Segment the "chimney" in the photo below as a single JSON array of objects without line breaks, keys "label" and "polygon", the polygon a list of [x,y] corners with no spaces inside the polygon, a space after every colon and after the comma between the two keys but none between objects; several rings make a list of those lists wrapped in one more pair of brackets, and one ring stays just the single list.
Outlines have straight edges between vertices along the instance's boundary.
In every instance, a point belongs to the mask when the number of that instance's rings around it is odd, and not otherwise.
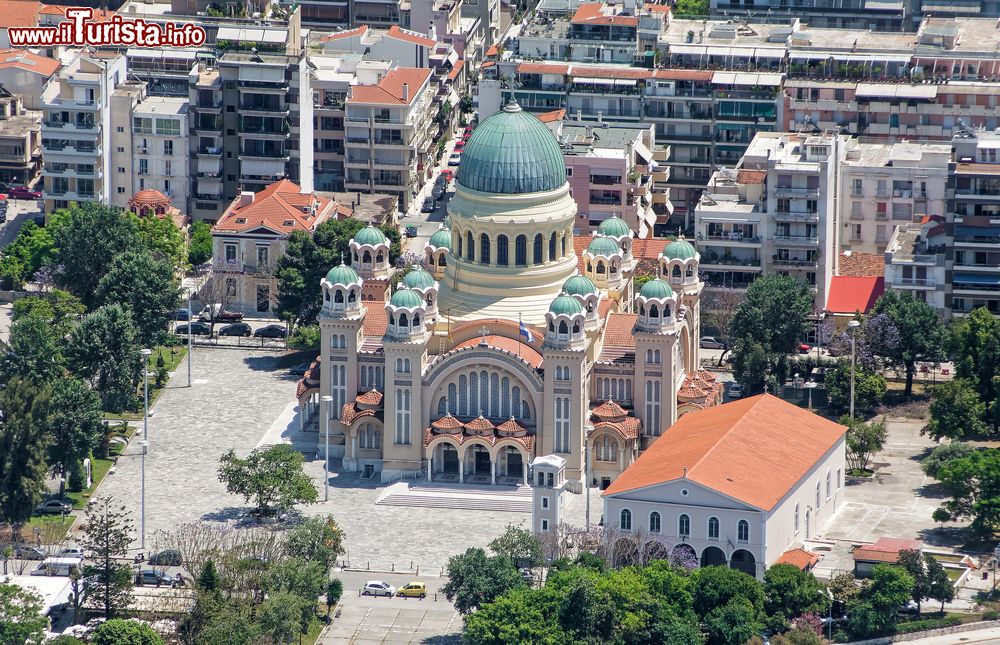
[{"label": "chimney", "polygon": [[409,86],[407,82],[402,85],[402,99],[404,103],[409,103]]},{"label": "chimney", "polygon": [[241,191],[240,194],[238,207],[241,208],[249,205],[253,203],[255,195],[254,191]]},{"label": "chimney", "polygon": [[427,34],[428,38],[432,40],[437,41],[437,37],[436,30],[433,20],[431,20],[428,27]]}]

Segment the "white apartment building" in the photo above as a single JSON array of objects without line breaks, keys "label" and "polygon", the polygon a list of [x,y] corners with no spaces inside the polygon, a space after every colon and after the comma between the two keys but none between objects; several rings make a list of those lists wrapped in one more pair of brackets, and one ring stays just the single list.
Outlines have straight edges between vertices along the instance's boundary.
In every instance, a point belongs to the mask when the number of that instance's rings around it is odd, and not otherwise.
[{"label": "white apartment building", "polygon": [[831,278],[835,274],[838,254],[836,238],[838,161],[843,159],[844,140],[838,136],[822,135],[758,133],[734,170],[720,170],[715,173],[695,210],[696,243],[702,256],[701,266],[707,286],[744,288],[762,273],[790,274],[813,287],[818,306],[825,302]]},{"label": "white apartment building", "polygon": [[949,241],[943,217],[928,217],[922,222],[897,225],[885,249],[885,287],[892,290],[909,292],[914,298],[929,303],[943,319],[948,319],[951,312],[945,301],[949,288],[946,255]]},{"label": "white apartment building", "polygon": [[66,206],[71,202],[94,201],[107,202],[110,194],[111,148],[111,97],[116,87],[126,79],[126,58],[119,55],[99,56],[91,52],[69,52],[60,70],[50,78],[42,93],[41,106],[44,113],[42,127],[43,180],[44,206],[46,212]]},{"label": "white apartment building", "polygon": [[346,100],[345,187],[347,191],[390,193],[398,196],[401,210],[406,210],[426,179],[434,158],[435,113],[431,108],[435,93],[430,69],[397,67],[384,74],[370,74],[358,67],[358,84],[351,86]]},{"label": "white apartment building", "polygon": [[920,220],[924,215],[941,216],[946,213],[946,190],[951,149],[949,145],[908,143],[882,144],[859,143],[850,140],[841,172],[839,211],[840,248],[857,252],[872,253],[883,253],[896,226]]}]

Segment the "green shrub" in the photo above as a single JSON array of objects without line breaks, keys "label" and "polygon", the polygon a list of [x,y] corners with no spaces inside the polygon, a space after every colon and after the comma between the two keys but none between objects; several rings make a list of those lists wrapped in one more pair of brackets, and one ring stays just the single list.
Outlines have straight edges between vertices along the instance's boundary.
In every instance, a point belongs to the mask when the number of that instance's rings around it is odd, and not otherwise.
[{"label": "green shrub", "polygon": [[318,325],[297,326],[288,340],[288,347],[303,350],[312,350],[319,351],[321,342],[321,333]]},{"label": "green shrub", "polygon": [[197,222],[191,228],[191,236],[188,254],[188,259],[189,263],[196,266],[204,263],[210,260],[212,256],[212,243],[211,228],[206,222]]},{"label": "green shrub", "polygon": [[957,616],[944,616],[946,617],[915,620],[896,624],[896,633],[902,634],[941,628],[962,625],[962,620]]},{"label": "green shrub", "polygon": [[1000,616],[1000,611],[994,609],[990,609],[983,612],[983,620],[997,620]]}]

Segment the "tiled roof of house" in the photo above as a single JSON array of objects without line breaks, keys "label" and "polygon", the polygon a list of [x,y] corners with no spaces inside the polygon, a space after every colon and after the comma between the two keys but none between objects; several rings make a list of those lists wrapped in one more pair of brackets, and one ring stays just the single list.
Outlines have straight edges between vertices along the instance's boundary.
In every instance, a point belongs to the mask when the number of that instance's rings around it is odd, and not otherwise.
[{"label": "tiled roof of house", "polygon": [[387,36],[395,39],[429,48],[436,46],[436,41],[417,32],[402,29],[398,25],[394,25],[387,31]]},{"label": "tiled roof of house", "polygon": [[327,42],[349,38],[357,36],[364,36],[369,30],[369,25],[362,25],[356,28],[339,32],[329,34],[321,38],[319,42]]},{"label": "tiled roof of house", "polygon": [[453,67],[450,71],[447,76],[447,81],[453,81],[457,78],[465,63],[464,59],[460,59],[455,63]]},{"label": "tiled roof of house", "polygon": [[776,560],[774,564],[790,564],[804,571],[809,571],[819,560],[819,556],[814,553],[805,550],[801,548],[794,548],[785,552]]},{"label": "tiled roof of house", "polygon": [[571,20],[572,23],[577,24],[616,25],[631,26],[638,26],[639,20],[637,16],[629,16],[617,15],[605,12],[605,4],[598,2],[596,3],[585,3],[580,5]]},{"label": "tiled roof of house", "polygon": [[[487,345],[492,348],[505,351],[515,356],[519,356],[533,367],[537,369],[541,364],[543,359],[542,355],[534,348],[517,340],[505,336],[495,335],[487,335],[485,338]],[[459,349],[478,346],[482,340],[482,337],[475,337],[457,344],[452,351]]]},{"label": "tiled roof of house", "polygon": [[492,44],[485,53],[485,57],[489,58],[494,57],[498,55],[498,48],[496,44]]},{"label": "tiled roof of house", "polygon": [[875,277],[871,276],[862,277],[841,275],[832,277],[825,307],[826,311],[835,314],[844,314],[867,313],[875,304],[878,299],[885,291],[884,278],[880,276]]},{"label": "tiled roof of house", "polygon": [[838,275],[845,276],[884,276],[884,255],[877,254],[854,252],[849,251],[841,253],[839,260],[839,268]]},{"label": "tiled roof of house", "polygon": [[880,537],[872,544],[862,546],[855,549],[853,554],[855,561],[891,563],[897,562],[900,551],[909,550],[920,550],[924,544],[919,540],[902,538]]},{"label": "tiled roof of house", "polygon": [[743,169],[737,171],[737,182],[741,184],[763,184],[767,176],[767,172],[763,170],[741,170]]},{"label": "tiled roof of house", "polygon": [[646,3],[645,6],[646,11],[652,14],[663,14],[668,16],[672,13],[672,9],[670,5],[662,4],[650,4]]},{"label": "tiled roof of house", "polygon": [[[415,101],[420,90],[432,73],[431,68],[396,68],[387,74],[375,85],[358,85],[352,86],[348,102],[396,105],[406,105]],[[408,86],[408,97],[404,100],[404,85]]]},{"label": "tiled roof of house", "polygon": [[[60,68],[60,62],[54,59],[37,55],[22,49],[0,50],[0,69],[14,68],[35,73],[45,77],[51,76]],[[21,1],[8,3],[13,6],[22,5]],[[15,92],[17,88],[7,88]],[[8,7],[4,6],[5,12]]]},{"label": "tiled roof of house", "polygon": [[[66,9],[76,5],[61,6],[63,5],[43,5],[39,11],[39,15],[66,16]],[[93,22],[105,22],[110,20],[117,14],[113,11],[105,9],[94,9],[90,20]],[[5,12],[7,3],[5,1],[4,6]]]},{"label": "tiled roof of house", "polygon": [[684,478],[717,492],[766,511],[771,509],[796,486],[803,476],[844,437],[845,427],[768,394],[764,394],[686,414],[664,432],[662,436],[616,479],[604,494],[613,495]]},{"label": "tiled roof of house", "polygon": [[[213,227],[213,232],[236,233],[263,227],[282,233],[289,233],[295,230],[312,231],[320,223],[329,218],[333,210],[333,201],[308,193],[303,193],[298,185],[285,178],[270,185],[263,190],[255,194],[252,203],[239,207],[240,197],[235,198],[224,214]],[[314,215],[312,205],[316,206]]]},{"label": "tiled roof of house", "polygon": [[555,110],[535,115],[541,122],[546,123],[564,120],[567,111],[564,109]]},{"label": "tiled roof of house", "polygon": [[35,27],[38,23],[38,18],[41,8],[40,2],[29,0],[10,0],[3,3],[3,11],[0,15],[0,28],[19,27]]}]

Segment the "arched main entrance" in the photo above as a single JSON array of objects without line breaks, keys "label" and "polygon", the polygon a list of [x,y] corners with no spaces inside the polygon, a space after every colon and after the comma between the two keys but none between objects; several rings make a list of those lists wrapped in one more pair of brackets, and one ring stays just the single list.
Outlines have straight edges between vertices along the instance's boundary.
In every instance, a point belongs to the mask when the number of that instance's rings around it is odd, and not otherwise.
[{"label": "arched main entrance", "polygon": [[460,467],[461,462],[458,447],[451,443],[446,441],[433,446],[430,453],[430,468],[428,481],[461,482]]},{"label": "arched main entrance", "polygon": [[505,446],[501,452],[500,459],[505,477],[522,479],[524,476],[524,460],[521,451],[512,446]]},{"label": "arched main entrance", "polygon": [[493,462],[489,451],[487,447],[481,444],[476,443],[471,445],[466,449],[464,466],[466,474],[465,481],[471,483],[495,483],[495,477],[492,471]]},{"label": "arched main entrance", "polygon": [[613,556],[612,560],[615,567],[618,568],[639,564],[639,549],[635,541],[629,538],[621,538],[615,544],[613,550]]},{"label": "arched main entrance", "polygon": [[724,552],[719,548],[714,546],[710,546],[705,548],[701,556],[701,567],[714,566],[726,566],[726,557]]},{"label": "arched main entrance", "polygon": [[730,561],[730,567],[756,577],[756,563],[753,554],[748,551],[743,549],[738,549],[732,555]]}]

